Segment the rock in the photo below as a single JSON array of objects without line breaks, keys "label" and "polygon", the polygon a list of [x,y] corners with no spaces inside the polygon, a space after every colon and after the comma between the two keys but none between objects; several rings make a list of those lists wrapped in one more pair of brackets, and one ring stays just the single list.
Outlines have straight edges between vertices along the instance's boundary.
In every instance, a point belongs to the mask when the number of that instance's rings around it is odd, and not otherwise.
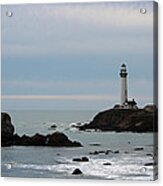
[{"label": "rock", "polygon": [[91,144],[88,145],[92,146],[101,146],[101,144],[95,143]]},{"label": "rock", "polygon": [[86,157],[81,157],[83,158],[73,158],[73,161],[78,162],[88,162],[90,160]]},{"label": "rock", "polygon": [[93,155],[98,155],[100,153],[97,151],[93,151],[95,152],[91,152],[88,154]]},{"label": "rock", "polygon": [[73,161],[80,162],[82,160],[79,158],[73,158],[72,162]]},{"label": "rock", "polygon": [[81,143],[74,141],[69,140],[67,136],[65,134],[58,132],[53,133],[46,136],[42,135],[37,133],[31,137],[24,134],[21,138],[18,134],[15,134],[14,136],[14,127],[11,122],[11,117],[6,113],[1,113],[1,133],[2,139],[1,146],[9,146],[13,145],[26,146],[45,146],[64,147],[80,147],[82,146]]},{"label": "rock", "polygon": [[47,135],[47,137],[48,141],[46,145],[48,146],[63,147],[79,147],[83,146],[78,142],[74,141],[75,142],[70,141],[66,135],[62,133],[58,132],[56,132],[50,135]]},{"label": "rock", "polygon": [[145,149],[142,147],[137,147],[133,149],[135,150],[133,151],[141,151]]},{"label": "rock", "polygon": [[5,113],[2,112],[1,115],[1,146],[11,146],[13,144],[14,132],[14,127],[11,122],[11,116],[10,118],[9,114]]},{"label": "rock", "polygon": [[56,133],[50,134],[46,136],[36,133],[34,136],[30,137],[26,135],[24,135],[21,137],[15,135],[14,144],[14,145],[25,146],[45,146],[62,147],[81,147],[82,145],[78,142],[75,141],[73,142],[70,140],[68,138],[65,134],[58,132],[54,132]]},{"label": "rock", "polygon": [[153,156],[153,155],[149,153],[147,153],[146,156],[154,157]]},{"label": "rock", "polygon": [[27,146],[31,146],[32,145],[31,142],[31,137],[27,136],[28,135],[23,135],[20,139],[17,144],[14,145]]},{"label": "rock", "polygon": [[113,165],[111,163],[107,162],[102,164],[107,166],[108,165]]},{"label": "rock", "polygon": [[113,154],[116,154],[120,153],[119,150],[117,150],[113,152],[115,153]]},{"label": "rock", "polygon": [[101,154],[103,154],[104,152],[104,155],[106,151],[105,150],[104,150],[97,151]]},{"label": "rock", "polygon": [[82,160],[84,162],[88,162],[90,160],[86,157],[82,157],[81,161]]},{"label": "rock", "polygon": [[36,146],[45,146],[46,138],[46,137],[37,133],[35,135],[31,137],[30,141],[31,145]]},{"label": "rock", "polygon": [[54,124],[50,126],[49,130],[54,130],[58,127]]},{"label": "rock", "polygon": [[13,145],[18,145],[21,141],[21,137],[17,134],[15,134],[14,137],[13,141]]},{"label": "rock", "polygon": [[149,132],[158,131],[158,124],[157,126],[158,120],[158,109],[147,109],[145,106],[145,109],[135,109],[137,110],[131,109],[111,109],[98,113],[89,124],[85,124],[81,126],[78,126],[79,130],[85,130],[85,131],[94,129],[95,130],[99,129],[102,131],[111,131],[122,132],[126,131],[137,132]]},{"label": "rock", "polygon": [[79,175],[83,174],[81,170],[77,168],[78,169],[75,169],[72,173],[72,175]]},{"label": "rock", "polygon": [[15,135],[14,140],[14,145],[25,146],[45,146],[62,147],[81,147],[82,145],[78,142],[75,141],[73,142],[70,140],[68,138],[65,134],[58,132],[54,132],[56,133],[50,134],[46,136],[36,133],[34,136],[30,137],[26,135],[24,135],[21,137],[20,137],[17,135]]},{"label": "rock", "polygon": [[143,165],[145,166],[156,166],[157,165],[156,162],[150,162],[152,163],[147,163]]}]

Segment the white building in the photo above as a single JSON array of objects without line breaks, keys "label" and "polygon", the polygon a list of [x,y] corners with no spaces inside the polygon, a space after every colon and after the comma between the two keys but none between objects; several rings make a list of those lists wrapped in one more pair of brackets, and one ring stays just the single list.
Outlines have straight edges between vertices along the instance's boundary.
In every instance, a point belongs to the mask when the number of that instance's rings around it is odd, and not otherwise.
[{"label": "white building", "polygon": [[121,103],[119,107],[119,108],[128,109],[138,109],[137,104],[134,99],[133,99],[129,101],[128,98],[128,92],[127,81],[127,77],[128,73],[127,72],[126,66],[127,65],[123,64],[122,63],[120,71],[121,87]]}]

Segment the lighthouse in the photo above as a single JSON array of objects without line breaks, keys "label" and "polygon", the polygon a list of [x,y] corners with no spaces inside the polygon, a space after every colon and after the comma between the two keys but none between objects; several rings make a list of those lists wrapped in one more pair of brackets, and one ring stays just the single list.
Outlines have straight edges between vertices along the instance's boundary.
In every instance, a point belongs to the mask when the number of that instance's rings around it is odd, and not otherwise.
[{"label": "lighthouse", "polygon": [[128,73],[127,72],[126,65],[124,64],[122,64],[120,70],[121,85],[121,106],[123,106],[127,103],[128,99],[128,95],[127,84],[127,77]]},{"label": "lighthouse", "polygon": [[122,64],[120,69],[120,73],[121,87],[121,104],[119,105],[117,105],[113,108],[120,109],[138,109],[137,104],[134,99],[130,100],[128,100],[128,94],[127,79],[127,74],[128,76],[126,65],[124,64]]}]

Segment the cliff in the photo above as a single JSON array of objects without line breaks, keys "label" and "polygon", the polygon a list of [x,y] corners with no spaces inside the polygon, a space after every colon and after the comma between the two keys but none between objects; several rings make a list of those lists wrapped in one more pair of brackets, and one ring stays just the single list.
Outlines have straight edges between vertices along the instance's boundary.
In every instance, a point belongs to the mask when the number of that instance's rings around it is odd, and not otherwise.
[{"label": "cliff", "polygon": [[12,123],[11,122],[11,117],[6,113],[1,113],[1,142],[2,146],[8,146],[12,144],[13,142],[14,131],[14,127]]},{"label": "cliff", "polygon": [[149,107],[144,107],[144,109],[130,110],[132,109],[112,109],[108,110],[98,113],[90,123],[79,127],[80,130],[93,129],[98,129],[102,131],[111,131],[122,132],[126,131],[137,132],[150,132],[157,131],[158,129],[158,124],[157,126],[158,118],[158,110],[156,109],[149,109]]}]

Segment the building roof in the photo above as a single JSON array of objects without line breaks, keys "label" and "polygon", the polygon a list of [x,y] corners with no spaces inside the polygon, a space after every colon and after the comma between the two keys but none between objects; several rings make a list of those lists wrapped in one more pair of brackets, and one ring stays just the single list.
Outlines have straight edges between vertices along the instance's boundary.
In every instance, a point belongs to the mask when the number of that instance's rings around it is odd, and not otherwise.
[{"label": "building roof", "polygon": [[124,64],[122,64],[121,67],[126,67],[126,65]]},{"label": "building roof", "polygon": [[136,105],[137,104],[134,99],[131,101],[125,101],[130,105]]}]

